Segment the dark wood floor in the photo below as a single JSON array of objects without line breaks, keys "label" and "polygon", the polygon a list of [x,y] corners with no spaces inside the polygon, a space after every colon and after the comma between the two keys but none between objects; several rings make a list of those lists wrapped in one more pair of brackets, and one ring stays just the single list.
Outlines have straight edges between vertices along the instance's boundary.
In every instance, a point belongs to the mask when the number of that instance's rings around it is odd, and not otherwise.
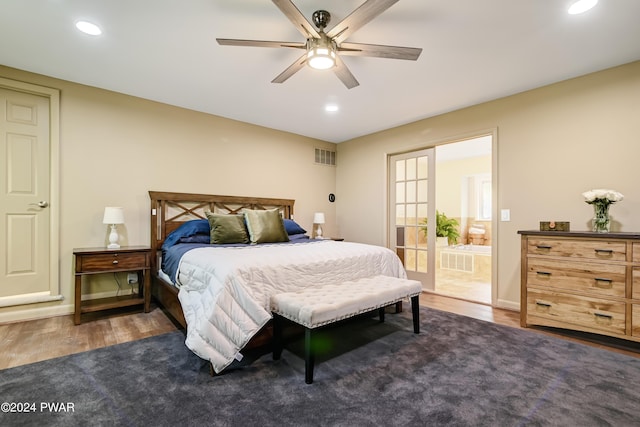
[{"label": "dark wood floor", "polygon": [[[75,326],[72,315],[0,325],[0,369],[4,369],[53,358],[153,336],[176,330],[178,330],[160,308],[153,305],[150,313],[129,310],[83,315],[83,324]],[[493,308],[489,306],[451,298],[425,292],[420,299],[421,305],[512,327],[520,328],[518,312]],[[640,344],[608,339],[596,339],[588,334],[570,333],[560,333],[556,330],[532,327],[533,331],[572,340],[626,354],[640,358]]]}]

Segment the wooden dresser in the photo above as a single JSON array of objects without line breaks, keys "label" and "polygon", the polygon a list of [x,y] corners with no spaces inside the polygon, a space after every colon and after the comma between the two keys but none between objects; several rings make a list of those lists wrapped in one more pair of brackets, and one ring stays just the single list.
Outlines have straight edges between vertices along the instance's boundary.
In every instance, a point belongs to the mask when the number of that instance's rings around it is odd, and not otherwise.
[{"label": "wooden dresser", "polygon": [[640,233],[614,233],[519,231],[521,238],[521,323],[523,327],[534,325],[547,326],[600,334],[640,342]]}]

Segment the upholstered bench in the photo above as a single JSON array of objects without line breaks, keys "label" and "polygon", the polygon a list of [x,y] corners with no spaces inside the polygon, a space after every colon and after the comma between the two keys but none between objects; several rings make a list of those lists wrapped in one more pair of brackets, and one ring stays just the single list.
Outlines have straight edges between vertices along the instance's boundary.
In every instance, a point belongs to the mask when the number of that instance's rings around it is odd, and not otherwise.
[{"label": "upholstered bench", "polygon": [[411,298],[414,333],[419,333],[419,295],[422,290],[422,284],[418,281],[385,276],[375,276],[337,284],[306,288],[296,292],[281,293],[271,297],[271,308],[274,320],[274,328],[273,359],[278,360],[281,355],[283,344],[282,335],[283,319],[287,319],[305,327],[305,382],[309,384],[313,383],[314,356],[312,341],[312,331],[323,326],[367,312],[378,310],[380,322],[384,322],[385,307],[409,297]]}]

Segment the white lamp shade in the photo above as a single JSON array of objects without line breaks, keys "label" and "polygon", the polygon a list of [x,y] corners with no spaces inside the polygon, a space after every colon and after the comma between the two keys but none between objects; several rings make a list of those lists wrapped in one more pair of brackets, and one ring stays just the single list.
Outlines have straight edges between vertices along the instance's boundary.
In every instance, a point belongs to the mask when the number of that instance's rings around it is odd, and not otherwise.
[{"label": "white lamp shade", "polygon": [[314,213],[314,224],[324,224],[325,222],[325,218],[324,213],[318,212],[319,213]]},{"label": "white lamp shade", "polygon": [[103,220],[103,224],[124,224],[124,215],[122,207],[105,207],[104,215]]}]

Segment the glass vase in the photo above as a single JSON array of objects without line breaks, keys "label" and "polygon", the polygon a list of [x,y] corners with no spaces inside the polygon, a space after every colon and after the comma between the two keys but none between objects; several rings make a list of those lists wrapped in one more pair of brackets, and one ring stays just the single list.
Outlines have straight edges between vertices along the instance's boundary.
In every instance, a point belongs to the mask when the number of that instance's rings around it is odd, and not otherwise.
[{"label": "glass vase", "polygon": [[610,230],[610,224],[611,220],[609,214],[609,203],[593,203],[594,211],[594,217],[592,221],[592,231],[600,233],[608,233]]}]

